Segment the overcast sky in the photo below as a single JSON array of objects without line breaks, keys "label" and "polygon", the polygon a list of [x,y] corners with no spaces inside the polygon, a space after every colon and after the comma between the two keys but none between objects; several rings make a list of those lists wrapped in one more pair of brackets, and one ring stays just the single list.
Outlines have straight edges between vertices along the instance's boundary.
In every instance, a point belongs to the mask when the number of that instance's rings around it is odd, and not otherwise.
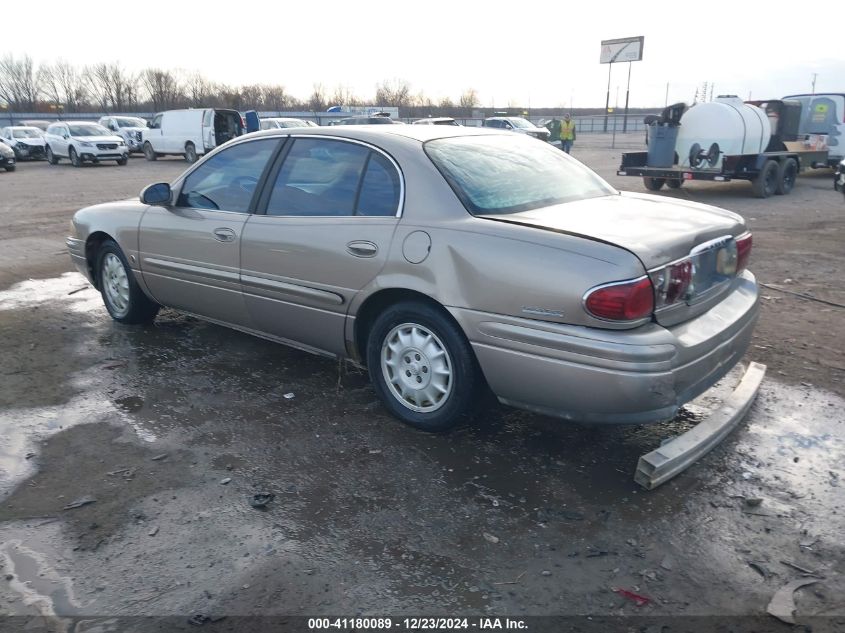
[{"label": "overcast sky", "polygon": [[[38,62],[51,62],[61,57],[76,65],[117,61],[133,72],[149,66],[202,71],[209,79],[233,84],[278,83],[295,96],[305,100],[319,81],[328,93],[343,85],[362,98],[373,97],[377,82],[401,78],[436,101],[447,95],[456,101],[463,91],[474,87],[484,106],[520,105],[578,107],[604,106],[608,66],[599,64],[600,40],[644,35],[644,61],[632,63],[631,100],[632,107],[663,105],[669,83],[669,101],[691,101],[697,85],[713,81],[716,93],[768,99],[811,90],[812,74],[817,73],[816,92],[845,92],[845,43],[830,11],[811,4],[789,4],[716,1],[631,3],[611,1],[573,4],[561,0],[505,4],[431,0],[417,3],[325,0],[318,2],[210,2],[145,0],[134,4],[96,1],[81,3],[49,1],[45,10],[5,19],[0,55],[27,53]],[[624,105],[628,64],[613,64],[610,103]]]}]

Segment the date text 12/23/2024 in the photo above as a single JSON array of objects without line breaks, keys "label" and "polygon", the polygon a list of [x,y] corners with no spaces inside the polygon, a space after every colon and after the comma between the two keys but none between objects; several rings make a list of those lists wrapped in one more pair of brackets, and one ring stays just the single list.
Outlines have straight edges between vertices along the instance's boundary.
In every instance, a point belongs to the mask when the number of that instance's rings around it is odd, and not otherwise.
[{"label": "date text 12/23/2024", "polygon": [[466,618],[431,617],[411,617],[401,618],[381,617],[329,618],[308,618],[308,630],[314,631],[321,630],[402,630],[408,631],[417,630],[427,630],[431,631],[452,630],[524,630],[528,628],[524,620],[512,618],[486,617]]}]

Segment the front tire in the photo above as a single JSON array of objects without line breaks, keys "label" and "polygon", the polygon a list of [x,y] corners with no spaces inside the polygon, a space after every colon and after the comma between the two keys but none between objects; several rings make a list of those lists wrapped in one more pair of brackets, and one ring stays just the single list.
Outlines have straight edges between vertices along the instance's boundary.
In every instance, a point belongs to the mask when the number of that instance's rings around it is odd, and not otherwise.
[{"label": "front tire", "polygon": [[662,188],[666,181],[666,178],[661,178],[647,177],[646,175],[643,179],[644,186],[650,191],[658,191]]},{"label": "front tire", "polygon": [[5,170],[8,172],[12,172],[15,171],[16,167],[16,165],[8,165],[10,166],[5,166]]},{"label": "front tire", "polygon": [[53,153],[52,149],[48,146],[46,150],[47,160],[50,165],[57,165],[59,162],[59,158]]},{"label": "front tire", "polygon": [[143,148],[143,152],[145,157],[147,161],[153,161],[157,160],[157,155],[152,146],[149,142],[145,142]]},{"label": "front tire", "polygon": [[483,381],[474,353],[462,331],[442,311],[431,305],[419,302],[403,302],[390,307],[377,317],[370,331],[367,346],[367,358],[368,370],[376,392],[388,410],[399,419],[416,428],[430,432],[443,431],[454,427],[468,414],[480,405]]},{"label": "front tire", "polygon": [[117,165],[122,166],[123,166],[127,165],[128,161],[128,157],[124,157],[116,160]]},{"label": "front tire", "polygon": [[138,324],[152,322],[159,310],[160,306],[148,298],[138,285],[121,249],[114,241],[108,240],[102,244],[97,257],[97,279],[106,309],[114,320],[126,324]]},{"label": "front tire", "polygon": [[68,157],[71,163],[75,167],[81,167],[83,163],[75,149],[76,148],[70,147],[68,151],[69,155]]},{"label": "front tire", "polygon": [[196,162],[198,158],[195,146],[192,142],[188,142],[185,146],[185,151],[184,155],[185,159],[188,163],[192,163]]}]

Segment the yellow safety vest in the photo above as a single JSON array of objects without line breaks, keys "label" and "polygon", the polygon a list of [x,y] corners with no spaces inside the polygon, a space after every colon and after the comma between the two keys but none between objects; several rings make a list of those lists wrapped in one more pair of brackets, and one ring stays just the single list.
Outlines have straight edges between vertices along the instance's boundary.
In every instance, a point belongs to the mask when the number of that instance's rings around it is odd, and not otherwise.
[{"label": "yellow safety vest", "polygon": [[560,131],[560,140],[574,140],[575,124],[573,121],[562,121]]}]

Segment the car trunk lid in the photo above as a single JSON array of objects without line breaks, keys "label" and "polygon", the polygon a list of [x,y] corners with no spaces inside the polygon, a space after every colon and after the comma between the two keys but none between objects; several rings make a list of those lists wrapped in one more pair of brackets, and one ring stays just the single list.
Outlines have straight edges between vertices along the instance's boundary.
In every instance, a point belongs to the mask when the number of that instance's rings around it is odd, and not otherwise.
[{"label": "car trunk lid", "polygon": [[630,193],[604,196],[510,214],[478,216],[488,219],[574,235],[618,246],[637,256],[656,285],[657,271],[668,264],[689,258],[692,264],[688,272],[691,276],[690,292],[673,305],[655,312],[656,320],[664,325],[671,325],[693,317],[707,310],[728,290],[735,275],[729,266],[725,267],[726,258],[736,260],[736,247],[734,239],[747,231],[741,217],[728,211],[705,205],[656,196]]}]

